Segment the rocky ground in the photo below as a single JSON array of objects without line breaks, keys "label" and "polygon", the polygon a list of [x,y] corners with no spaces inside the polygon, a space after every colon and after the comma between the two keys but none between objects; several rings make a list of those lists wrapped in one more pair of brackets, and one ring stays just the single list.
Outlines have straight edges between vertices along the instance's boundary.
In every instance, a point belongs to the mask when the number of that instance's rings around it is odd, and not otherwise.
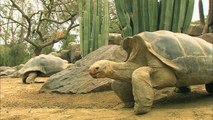
[{"label": "rocky ground", "polygon": [[[39,83],[28,85],[21,84],[21,78],[0,78],[1,87],[0,91],[1,105],[1,112],[0,116],[1,120],[142,120],[140,119],[147,120],[213,120],[213,98],[211,95],[207,94],[203,86],[197,86],[193,87],[192,93],[186,94],[180,94],[171,92],[166,93],[165,97],[155,101],[152,111],[148,114],[142,115],[137,116],[133,114],[133,109],[122,108],[121,105],[122,103],[114,93],[113,91],[109,91],[96,93],[82,94],[72,94],[42,93],[38,93],[38,91],[44,83]],[[43,81],[47,80],[47,78],[38,78],[37,81]]]}]

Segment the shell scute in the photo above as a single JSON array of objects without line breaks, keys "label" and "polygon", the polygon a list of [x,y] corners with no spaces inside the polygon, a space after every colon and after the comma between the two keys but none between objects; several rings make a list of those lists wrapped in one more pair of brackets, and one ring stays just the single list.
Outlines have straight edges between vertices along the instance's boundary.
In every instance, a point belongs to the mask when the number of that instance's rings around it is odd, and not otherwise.
[{"label": "shell scute", "polygon": [[152,47],[154,51],[166,58],[170,60],[177,59],[175,58],[182,57],[184,55],[183,52],[180,47],[178,42],[174,37],[168,36],[163,36],[153,42],[152,43]]},{"label": "shell scute", "polygon": [[196,40],[199,44],[202,49],[203,49],[205,54],[208,55],[213,55],[213,50],[212,52],[213,45],[207,42],[202,40],[203,39],[197,38],[196,39]]},{"label": "shell scute", "polygon": [[192,37],[180,36],[176,36],[179,41],[181,46],[183,47],[183,51],[185,52],[186,56],[202,56],[204,55],[204,51],[202,49],[200,45],[196,40],[192,40]]}]

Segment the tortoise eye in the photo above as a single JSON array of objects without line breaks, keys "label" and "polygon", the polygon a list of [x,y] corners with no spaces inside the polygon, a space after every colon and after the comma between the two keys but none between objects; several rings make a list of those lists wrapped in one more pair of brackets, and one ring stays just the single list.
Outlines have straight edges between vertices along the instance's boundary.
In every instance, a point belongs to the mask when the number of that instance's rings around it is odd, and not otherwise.
[{"label": "tortoise eye", "polygon": [[99,67],[95,67],[96,70],[99,70]]}]

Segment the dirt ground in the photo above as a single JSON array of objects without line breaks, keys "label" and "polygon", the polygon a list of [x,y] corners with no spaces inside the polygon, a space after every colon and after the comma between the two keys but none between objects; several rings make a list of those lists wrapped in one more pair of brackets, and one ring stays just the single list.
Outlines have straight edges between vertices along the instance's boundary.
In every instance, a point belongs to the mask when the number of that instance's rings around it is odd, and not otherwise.
[{"label": "dirt ground", "polygon": [[[180,94],[171,92],[167,96],[155,101],[153,106],[152,111],[144,115],[134,115],[133,109],[127,108],[122,108],[122,104],[118,97],[114,93],[113,91],[109,91],[96,93],[82,94],[73,94],[41,93],[38,92],[43,83],[39,83],[27,85],[21,83],[21,78],[0,78],[1,86],[0,92],[1,104],[1,112],[0,116],[1,120],[143,120],[208,120],[213,120],[213,98],[211,95],[207,94],[203,86],[194,86],[192,92],[188,94]],[[37,81],[43,81],[47,80],[47,78],[38,78]]]}]

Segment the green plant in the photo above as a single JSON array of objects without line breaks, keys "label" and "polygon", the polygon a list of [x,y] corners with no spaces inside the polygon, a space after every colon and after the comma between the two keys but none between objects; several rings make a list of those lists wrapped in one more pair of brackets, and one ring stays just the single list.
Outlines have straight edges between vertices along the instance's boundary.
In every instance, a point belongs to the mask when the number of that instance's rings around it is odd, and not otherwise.
[{"label": "green plant", "polygon": [[69,49],[69,43],[71,42],[75,42],[76,36],[71,34],[69,35],[68,35],[66,39],[62,41],[61,50],[65,50]]},{"label": "green plant", "polygon": [[22,63],[25,63],[30,57],[29,53],[26,49],[26,46],[24,44],[10,43],[8,46],[4,45],[0,45],[0,66],[14,66],[18,65]]},{"label": "green plant", "polygon": [[194,0],[141,0],[115,0],[115,2],[117,13],[122,29],[122,33],[124,37],[125,37],[136,34],[140,32],[146,31],[167,30],[175,32],[187,32],[191,21],[193,10],[194,4]]},{"label": "green plant", "polygon": [[108,43],[109,25],[109,19],[108,0],[79,0],[79,6],[80,24],[80,42],[81,54],[84,56],[93,51],[101,46],[109,44]]}]

